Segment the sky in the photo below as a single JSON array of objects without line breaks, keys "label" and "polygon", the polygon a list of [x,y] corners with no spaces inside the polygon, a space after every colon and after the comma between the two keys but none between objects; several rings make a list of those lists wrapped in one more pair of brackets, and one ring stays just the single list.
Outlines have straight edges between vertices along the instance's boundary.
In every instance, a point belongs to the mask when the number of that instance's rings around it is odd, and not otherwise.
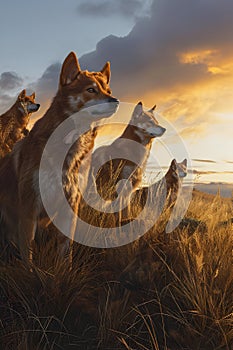
[{"label": "sky", "polygon": [[[17,95],[24,87],[30,91],[35,90],[38,101],[42,106],[37,118],[43,114],[56,92],[61,63],[70,51],[75,51],[83,69],[99,70],[108,59],[111,63],[112,74],[111,85],[114,93],[121,101],[134,104],[141,100],[149,107],[157,103],[158,117],[171,123],[185,143],[192,159],[196,181],[209,182],[213,181],[233,183],[233,139],[232,135],[233,113],[233,0],[227,0],[94,0],[64,0],[36,1],[22,0],[18,2],[11,0],[0,4],[0,113],[4,112],[14,101]],[[165,140],[172,143],[172,135],[168,134]],[[151,152],[158,152],[158,141]]]}]

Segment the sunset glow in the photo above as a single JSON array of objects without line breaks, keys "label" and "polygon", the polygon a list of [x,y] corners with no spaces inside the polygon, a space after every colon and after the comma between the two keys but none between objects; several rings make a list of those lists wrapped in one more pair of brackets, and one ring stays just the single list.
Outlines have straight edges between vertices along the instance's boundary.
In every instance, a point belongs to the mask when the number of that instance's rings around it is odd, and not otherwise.
[{"label": "sunset glow", "polygon": [[[53,18],[44,14],[44,23],[40,30],[29,21],[33,27],[33,40],[37,39],[38,51],[35,56],[32,49],[20,60],[12,59],[20,50],[27,52],[27,48],[19,36],[20,48],[14,39],[19,35],[17,31],[9,31],[7,38],[1,40],[2,54],[0,64],[0,73],[16,72],[7,88],[0,84],[0,99],[2,112],[11,104],[19,90],[24,87],[35,91],[41,103],[40,111],[31,122],[31,127],[37,118],[42,116],[56,92],[61,61],[71,49],[76,51],[80,59],[81,66],[90,70],[99,69],[105,61],[110,60],[112,67],[112,90],[121,101],[134,104],[142,100],[145,106],[157,105],[157,114],[172,124],[187,145],[191,159],[213,159],[217,163],[205,163],[202,168],[200,163],[194,163],[194,169],[201,172],[198,176],[197,181],[233,182],[232,169],[232,156],[233,142],[232,133],[233,111],[233,80],[232,17],[233,9],[232,2],[226,0],[220,4],[217,0],[201,3],[193,1],[189,3],[180,0],[170,1],[146,1],[140,9],[139,2],[132,2],[131,7],[125,3],[120,7],[114,7],[116,12],[111,12],[111,5],[103,7],[100,0],[94,5],[88,2],[84,6],[81,1],[72,0],[69,4],[72,14],[61,0],[52,8],[55,13]],[[35,11],[43,17],[44,6],[37,4]],[[107,128],[104,134],[111,139],[116,132]],[[3,10],[0,24],[3,33],[6,25]],[[62,31],[60,18],[66,19],[66,30]],[[24,0],[16,13],[20,12],[29,1]],[[19,26],[24,26],[24,30],[30,38],[31,34],[21,20]],[[89,30],[84,32],[83,28],[92,28],[94,24],[95,30],[89,35]],[[166,137],[166,142],[173,142],[172,135]],[[57,32],[59,46],[54,38],[55,29]],[[5,12],[9,12],[11,8],[6,5]],[[168,166],[167,159],[163,163]],[[53,24],[54,32],[50,30]],[[175,17],[170,13],[176,13]],[[46,40],[40,40],[44,36]]]}]

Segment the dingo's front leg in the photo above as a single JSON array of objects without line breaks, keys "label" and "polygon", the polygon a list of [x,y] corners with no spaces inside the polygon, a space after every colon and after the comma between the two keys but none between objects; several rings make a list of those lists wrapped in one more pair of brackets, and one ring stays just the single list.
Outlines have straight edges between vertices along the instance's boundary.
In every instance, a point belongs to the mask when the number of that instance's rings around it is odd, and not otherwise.
[{"label": "dingo's front leg", "polygon": [[28,265],[32,264],[33,253],[32,248],[32,244],[34,240],[36,229],[36,220],[35,220],[30,217],[26,217],[25,213],[21,213],[19,220],[18,238],[19,244],[19,249],[22,260],[26,265]]}]

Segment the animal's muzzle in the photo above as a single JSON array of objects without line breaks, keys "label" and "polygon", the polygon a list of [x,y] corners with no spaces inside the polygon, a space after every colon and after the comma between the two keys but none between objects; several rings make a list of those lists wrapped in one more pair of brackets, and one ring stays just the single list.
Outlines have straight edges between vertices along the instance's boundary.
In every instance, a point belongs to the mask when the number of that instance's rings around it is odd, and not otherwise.
[{"label": "animal's muzzle", "polygon": [[161,127],[162,131],[161,129],[161,132],[163,135],[166,131],[166,128]]},{"label": "animal's muzzle", "polygon": [[120,101],[116,98],[112,97],[109,97],[107,101],[107,102],[111,102],[116,104],[119,105]]},{"label": "animal's muzzle", "polygon": [[31,104],[27,106],[27,111],[30,113],[38,111],[40,107],[40,104]]}]

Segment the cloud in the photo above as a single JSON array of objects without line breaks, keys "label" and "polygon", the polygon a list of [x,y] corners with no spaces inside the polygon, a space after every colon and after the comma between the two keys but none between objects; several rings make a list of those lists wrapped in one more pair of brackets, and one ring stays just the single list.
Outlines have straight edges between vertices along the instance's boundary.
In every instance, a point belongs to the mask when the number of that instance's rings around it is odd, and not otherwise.
[{"label": "cloud", "polygon": [[197,162],[212,163],[218,163],[216,161],[205,159],[193,159],[191,160]]},{"label": "cloud", "polygon": [[[218,66],[218,62],[224,57],[232,42],[233,22],[233,4],[231,0],[223,0],[220,4],[219,0],[200,0],[189,2],[185,0],[159,0],[153,2],[151,9],[151,17],[138,20],[131,32],[125,37],[121,38],[113,36],[106,37],[97,44],[96,50],[83,56],[81,60],[82,65],[92,70],[98,69],[106,60],[110,60],[112,65],[113,87],[115,94],[124,99],[137,99],[152,91],[165,91],[172,88],[174,89],[184,85],[191,86],[207,79],[213,79],[219,74],[214,74],[209,70],[210,66]],[[182,60],[183,54],[193,53],[197,52],[197,57],[193,60]],[[198,60],[198,52],[202,52],[202,57]],[[203,56],[205,50],[209,50],[207,54]]]},{"label": "cloud", "polygon": [[205,175],[220,174],[224,172],[220,172],[208,170],[204,171],[193,169],[192,170],[188,170],[189,173],[191,173],[195,175]]},{"label": "cloud", "polygon": [[205,123],[197,125],[193,121],[193,125],[189,127],[186,127],[180,130],[179,132],[179,136],[188,139],[186,138],[195,137],[193,136],[198,137],[203,133],[205,132]]},{"label": "cloud", "polygon": [[77,9],[80,14],[93,17],[100,16],[100,17],[111,16],[123,16],[127,18],[130,17],[135,17],[145,15],[147,12],[148,7],[152,1],[132,0],[120,0],[116,1],[112,0],[100,0],[94,1],[88,0],[78,5]]},{"label": "cloud", "polygon": [[[233,21],[233,2],[229,0],[211,0],[186,2],[188,0],[154,0],[150,12],[150,17],[137,18],[136,23],[131,32],[125,37],[108,36],[97,44],[96,50],[81,57],[80,61],[82,69],[99,70],[107,60],[111,61],[112,78],[111,84],[114,95],[126,102],[137,102],[142,99],[148,104],[157,103],[158,107],[172,104],[171,108],[163,111],[163,116],[169,120],[173,121],[183,137],[189,137],[195,134],[199,136],[209,130],[208,122],[211,118],[212,125],[217,118],[212,112],[217,112],[220,102],[226,106],[226,96],[233,96],[230,88],[229,77],[233,72],[233,67],[228,61],[232,61],[233,53],[232,43]],[[143,2],[138,0],[122,1],[124,0],[114,1],[100,0],[90,1],[82,1],[78,7],[80,13],[93,16],[100,16],[114,10],[117,14],[128,13],[135,14]],[[56,92],[58,79],[61,65],[58,63],[49,66],[41,78],[29,87],[36,92],[38,100],[45,107],[40,109],[40,116]],[[224,79],[229,79],[226,85]]]},{"label": "cloud", "polygon": [[193,170],[188,170],[189,173],[193,173],[195,175],[205,175],[220,174],[231,174],[229,175],[233,174],[233,171],[217,171],[207,170],[201,171],[203,170],[191,169]]},{"label": "cloud", "polygon": [[21,87],[23,83],[23,79],[20,77],[14,72],[3,72],[0,77],[0,89],[7,91],[13,90],[16,88]]},{"label": "cloud", "polygon": [[[26,88],[28,94],[34,91],[36,92],[36,101],[42,105],[38,113],[32,115],[31,119],[32,123],[37,119],[42,116],[51,103],[52,99],[56,93],[58,86],[58,81],[60,73],[61,65],[60,63],[54,63],[49,66],[38,80],[30,84]],[[15,101],[18,95],[12,96],[4,92],[1,94],[0,92],[0,114],[4,113]],[[9,86],[13,87],[13,81]],[[16,83],[14,87],[17,87]],[[8,90],[5,88],[4,86],[4,90]],[[18,76],[15,74],[16,78]],[[20,79],[18,80],[15,81],[20,81]],[[1,74],[4,75],[5,73]]]},{"label": "cloud", "polygon": [[[0,76],[0,115],[8,110],[11,106],[16,101],[17,95],[20,91],[22,88],[23,80],[17,73],[13,72],[3,72]],[[17,94],[14,93],[17,88]]]},{"label": "cloud", "polygon": [[29,89],[36,92],[36,98],[37,100],[41,105],[40,111],[33,117],[35,118],[39,118],[37,117],[42,116],[50,104],[52,99],[56,93],[58,86],[58,81],[60,73],[61,68],[61,64],[59,63],[54,63],[49,66],[45,71],[41,77],[35,82],[29,85]]},{"label": "cloud", "polygon": [[0,94],[0,115],[7,111],[10,107],[16,100],[16,97],[13,97],[7,94],[3,93],[4,94]]},{"label": "cloud", "polygon": [[61,68],[61,64],[59,63],[54,63],[47,68],[41,77],[36,83],[32,84],[37,89],[37,93],[42,94],[46,96],[57,90],[58,82],[58,80]]}]

